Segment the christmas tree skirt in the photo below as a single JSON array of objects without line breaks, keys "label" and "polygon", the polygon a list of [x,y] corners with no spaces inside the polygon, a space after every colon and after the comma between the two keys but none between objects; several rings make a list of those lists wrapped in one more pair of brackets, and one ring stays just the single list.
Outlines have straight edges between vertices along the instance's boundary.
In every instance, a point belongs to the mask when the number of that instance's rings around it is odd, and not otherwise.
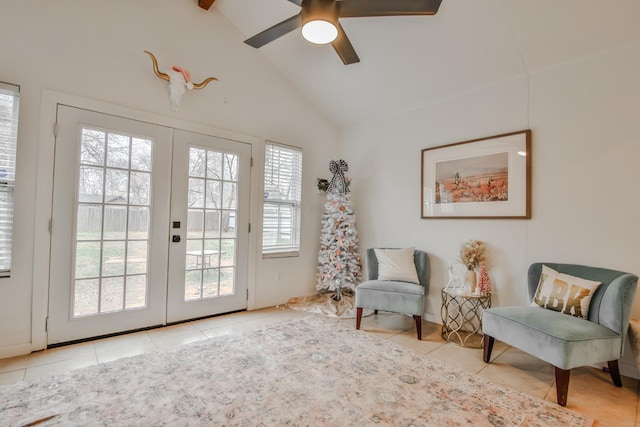
[{"label": "christmas tree skirt", "polygon": [[[337,301],[331,299],[336,293],[330,292],[311,296],[297,297],[290,298],[285,306],[293,310],[304,311],[324,315],[329,317],[342,318],[356,318],[356,310],[354,304],[354,295],[343,293],[341,300]],[[364,310],[362,314],[367,315],[371,314],[374,310]]]}]

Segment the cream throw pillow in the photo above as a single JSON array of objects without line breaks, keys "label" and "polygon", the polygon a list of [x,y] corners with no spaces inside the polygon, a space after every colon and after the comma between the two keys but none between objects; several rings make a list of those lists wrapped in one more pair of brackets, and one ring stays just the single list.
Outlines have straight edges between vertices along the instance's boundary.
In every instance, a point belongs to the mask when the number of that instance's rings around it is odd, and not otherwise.
[{"label": "cream throw pillow", "polygon": [[582,318],[587,319],[590,304],[593,294],[602,283],[581,278],[558,272],[544,265],[543,265],[539,283],[531,306],[538,306]]},{"label": "cream throw pillow", "polygon": [[378,280],[393,281],[400,281],[420,284],[414,260],[414,255],[415,249],[412,247],[404,249],[380,249],[374,248],[375,253],[378,260]]}]

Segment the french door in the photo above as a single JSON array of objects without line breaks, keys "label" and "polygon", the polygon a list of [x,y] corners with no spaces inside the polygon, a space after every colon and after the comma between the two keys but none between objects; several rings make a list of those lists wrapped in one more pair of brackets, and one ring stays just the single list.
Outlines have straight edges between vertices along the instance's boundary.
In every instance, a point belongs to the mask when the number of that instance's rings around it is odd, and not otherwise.
[{"label": "french door", "polygon": [[50,283],[48,330],[48,343],[52,344],[119,332],[246,308],[247,230],[237,225],[248,224],[248,200],[250,147],[244,144],[95,112],[59,105],[55,156],[53,208],[51,232]]},{"label": "french door", "polygon": [[174,140],[171,221],[171,233],[167,311],[167,321],[172,322],[247,308],[247,286],[249,202],[251,145],[175,129]]}]

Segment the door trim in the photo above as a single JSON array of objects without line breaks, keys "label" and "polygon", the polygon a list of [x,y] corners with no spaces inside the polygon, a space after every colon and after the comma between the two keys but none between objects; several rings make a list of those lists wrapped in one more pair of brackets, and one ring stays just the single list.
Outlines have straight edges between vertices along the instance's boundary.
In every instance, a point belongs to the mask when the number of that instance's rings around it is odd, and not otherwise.
[{"label": "door trim", "polygon": [[[256,149],[264,140],[256,137],[189,122],[185,120],[98,101],[43,88],[41,98],[38,146],[38,165],[37,172],[34,229],[34,241],[32,279],[32,300],[31,351],[44,349],[47,345],[46,325],[48,316],[50,253],[51,236],[49,232],[49,226],[52,215],[54,159],[55,136],[54,130],[57,114],[57,108],[60,104],[163,126],[252,144],[252,151],[256,156]],[[247,303],[247,310],[255,309],[255,291],[257,240],[256,226],[258,219],[259,202],[256,198],[259,193],[259,183],[258,168],[252,167],[251,171],[250,208],[249,215],[254,231],[249,234],[248,287],[250,297]]]}]

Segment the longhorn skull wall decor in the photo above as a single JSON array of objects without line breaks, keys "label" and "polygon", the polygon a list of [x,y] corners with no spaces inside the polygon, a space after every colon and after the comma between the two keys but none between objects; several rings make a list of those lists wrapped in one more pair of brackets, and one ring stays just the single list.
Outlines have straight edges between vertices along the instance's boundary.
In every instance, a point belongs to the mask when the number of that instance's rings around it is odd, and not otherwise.
[{"label": "longhorn skull wall decor", "polygon": [[190,73],[185,68],[174,66],[166,72],[160,72],[159,70],[157,61],[154,55],[148,51],[143,51],[151,57],[153,64],[154,73],[160,78],[169,82],[169,93],[173,111],[177,112],[182,95],[188,90],[205,88],[204,87],[212,81],[218,81],[218,79],[214,77],[210,77],[199,83],[192,83],[191,80]]}]

